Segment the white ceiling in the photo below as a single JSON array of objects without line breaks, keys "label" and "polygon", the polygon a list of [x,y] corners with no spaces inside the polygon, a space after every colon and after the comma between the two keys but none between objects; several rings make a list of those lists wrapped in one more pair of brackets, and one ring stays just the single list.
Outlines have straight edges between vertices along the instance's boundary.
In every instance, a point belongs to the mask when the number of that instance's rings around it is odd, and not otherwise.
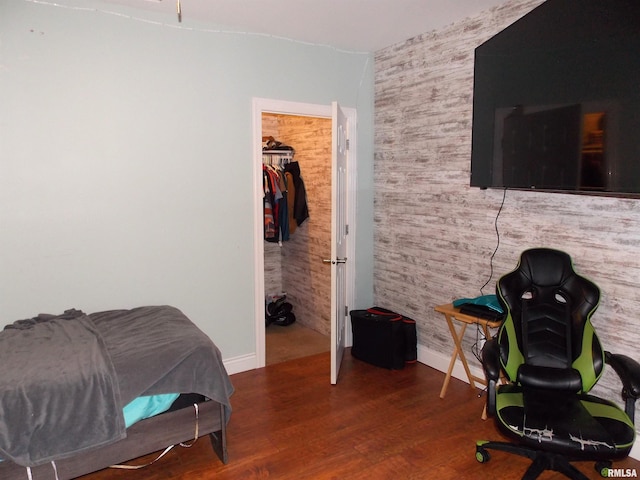
[{"label": "white ceiling", "polygon": [[[424,33],[432,31],[505,2],[507,0],[180,0],[183,26],[195,21],[239,31],[272,35],[314,44],[327,45],[340,49],[359,52],[372,52]],[[126,5],[138,9],[173,15],[177,22],[177,0],[101,0],[106,4]]]}]

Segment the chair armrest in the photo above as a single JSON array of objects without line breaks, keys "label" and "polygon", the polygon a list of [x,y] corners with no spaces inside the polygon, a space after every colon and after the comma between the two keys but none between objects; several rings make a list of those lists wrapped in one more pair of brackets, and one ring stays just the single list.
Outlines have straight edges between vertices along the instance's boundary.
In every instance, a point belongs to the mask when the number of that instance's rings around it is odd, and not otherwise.
[{"label": "chair armrest", "polygon": [[620,378],[623,385],[622,396],[625,401],[625,411],[631,420],[634,421],[635,406],[635,402],[640,396],[640,363],[625,355],[605,352],[605,362],[611,366]]},{"label": "chair armrest", "polygon": [[496,390],[501,368],[499,352],[499,346],[497,340],[494,338],[487,341],[484,346],[481,353],[481,358],[483,367],[487,380],[487,406],[486,411],[488,415],[493,416],[496,412]]},{"label": "chair armrest", "polygon": [[496,338],[492,338],[486,342],[482,350],[481,355],[482,365],[488,380],[498,381],[501,369],[499,345]]}]

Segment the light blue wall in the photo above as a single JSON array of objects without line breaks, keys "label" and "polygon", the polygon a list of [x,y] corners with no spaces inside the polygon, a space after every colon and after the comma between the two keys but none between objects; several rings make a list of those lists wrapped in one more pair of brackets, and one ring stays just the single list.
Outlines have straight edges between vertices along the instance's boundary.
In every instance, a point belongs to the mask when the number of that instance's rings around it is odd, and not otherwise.
[{"label": "light blue wall", "polygon": [[175,17],[157,17],[96,2],[35,3],[25,0],[0,2],[0,325],[42,312],[57,313],[72,307],[88,311],[152,304],[172,304],[181,309],[218,343],[225,359],[254,354],[253,259],[252,97],[321,104],[337,101],[358,111],[357,275],[356,308],[372,301],[373,135],[373,60],[370,54],[352,53],[265,36],[223,33],[207,25],[178,24]]}]

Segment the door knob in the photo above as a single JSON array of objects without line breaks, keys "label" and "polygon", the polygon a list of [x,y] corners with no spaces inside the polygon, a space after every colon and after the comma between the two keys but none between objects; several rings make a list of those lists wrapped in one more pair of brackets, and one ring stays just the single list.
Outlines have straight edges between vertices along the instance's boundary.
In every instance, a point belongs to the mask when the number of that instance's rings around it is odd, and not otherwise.
[{"label": "door knob", "polygon": [[337,258],[335,261],[330,259],[323,259],[322,262],[328,264],[341,264],[346,263],[347,259],[346,257],[344,258]]}]

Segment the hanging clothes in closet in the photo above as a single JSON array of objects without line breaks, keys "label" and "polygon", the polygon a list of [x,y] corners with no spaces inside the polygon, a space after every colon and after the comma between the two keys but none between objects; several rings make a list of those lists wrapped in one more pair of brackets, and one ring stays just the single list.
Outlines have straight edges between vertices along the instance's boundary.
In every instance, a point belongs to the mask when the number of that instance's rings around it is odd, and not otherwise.
[{"label": "hanging clothes in closet", "polygon": [[284,169],[280,166],[263,164],[264,209],[264,234],[265,240],[273,242],[285,241],[289,239],[288,214],[288,198],[286,180],[284,173]]},{"label": "hanging clothes in closet", "polygon": [[306,198],[306,192],[302,179],[298,162],[292,161],[294,153],[293,148],[276,141],[271,137],[263,151],[263,177],[264,199],[264,239],[270,242],[280,242],[289,240],[291,233],[309,216]]},{"label": "hanging clothes in closet", "polygon": [[300,226],[309,216],[306,195],[306,191],[300,171],[299,163],[296,161],[288,163],[285,167],[285,177],[289,180],[288,184],[293,187],[291,195],[292,200],[289,202],[293,204],[293,207],[290,212],[290,223],[295,223],[296,226]]}]

